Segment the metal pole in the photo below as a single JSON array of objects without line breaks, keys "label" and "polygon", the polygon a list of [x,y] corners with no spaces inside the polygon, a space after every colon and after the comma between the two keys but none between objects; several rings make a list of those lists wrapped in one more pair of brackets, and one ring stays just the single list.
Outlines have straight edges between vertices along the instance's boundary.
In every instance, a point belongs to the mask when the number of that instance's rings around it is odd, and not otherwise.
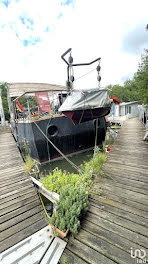
[{"label": "metal pole", "polygon": [[2,127],[4,130],[6,126],[5,120],[5,117],[3,107],[1,95],[1,87],[0,90],[0,114]]}]

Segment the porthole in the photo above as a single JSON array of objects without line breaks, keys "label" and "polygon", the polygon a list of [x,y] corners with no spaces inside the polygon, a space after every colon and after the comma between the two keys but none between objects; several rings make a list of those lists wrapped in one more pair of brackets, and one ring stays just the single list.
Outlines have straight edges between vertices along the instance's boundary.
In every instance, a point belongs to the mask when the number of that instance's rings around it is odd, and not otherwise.
[{"label": "porthole", "polygon": [[48,127],[48,135],[54,137],[52,136],[56,136],[58,132],[58,128],[54,125],[52,125]]}]

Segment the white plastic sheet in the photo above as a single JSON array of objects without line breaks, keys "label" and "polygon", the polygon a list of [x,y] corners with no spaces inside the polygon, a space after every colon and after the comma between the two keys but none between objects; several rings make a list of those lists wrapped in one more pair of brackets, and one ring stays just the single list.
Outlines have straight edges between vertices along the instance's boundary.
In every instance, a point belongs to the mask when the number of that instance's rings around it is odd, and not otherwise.
[{"label": "white plastic sheet", "polygon": [[59,109],[59,112],[69,111],[80,110],[92,109],[106,107],[110,107],[111,105],[111,101],[108,95],[108,93],[107,89],[93,89],[89,90],[73,90],[71,93],[66,99]]}]

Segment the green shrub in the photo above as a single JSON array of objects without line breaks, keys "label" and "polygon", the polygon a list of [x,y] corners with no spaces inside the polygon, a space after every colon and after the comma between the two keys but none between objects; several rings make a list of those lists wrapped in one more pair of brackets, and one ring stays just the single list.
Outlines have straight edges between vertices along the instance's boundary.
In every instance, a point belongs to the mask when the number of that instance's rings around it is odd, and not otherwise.
[{"label": "green shrub", "polygon": [[25,159],[25,168],[26,172],[31,173],[32,169],[32,168],[35,164],[36,163],[35,160],[33,160],[28,154]]},{"label": "green shrub", "polygon": [[94,174],[98,175],[96,174],[100,173],[101,169],[103,164],[106,159],[106,154],[105,152],[101,152],[97,147],[95,150],[94,157],[88,162],[83,162],[85,163],[80,166],[80,168],[84,171],[85,175],[89,176],[91,172],[93,169],[93,174]]},{"label": "green shrub", "polygon": [[82,174],[78,174],[70,173],[63,171],[63,172],[57,168],[51,173],[46,177],[40,180],[44,187],[50,191],[54,191],[60,194],[60,200],[58,201],[56,206],[58,209],[53,211],[53,214],[50,221],[52,225],[58,228],[64,232],[69,229],[74,236],[77,232],[80,225],[80,220],[83,214],[87,211],[88,207],[88,192],[92,185],[92,167],[93,169],[93,173],[96,174],[100,173],[103,164],[106,158],[106,154],[101,152],[97,147],[95,150],[94,157],[88,162],[86,162],[80,166]]},{"label": "green shrub", "polygon": [[63,189],[62,190],[60,196],[60,200],[57,202],[58,210],[53,213],[51,220],[51,224],[58,228],[64,232],[65,232],[68,228],[73,235],[77,234],[78,229],[80,226],[80,219],[85,212],[87,211],[88,207],[88,194],[87,194],[85,189],[81,186],[77,186],[73,187],[74,186],[69,186]]},{"label": "green shrub", "polygon": [[90,176],[89,176],[85,174],[81,175],[72,173],[68,173],[65,171],[62,172],[62,171],[57,168],[53,170],[53,173],[51,173],[47,176],[40,180],[40,181],[46,189],[50,191],[54,191],[60,194],[61,190],[65,188],[65,187],[72,186],[84,185],[86,189],[87,188],[88,188],[91,183],[91,181]]},{"label": "green shrub", "polygon": [[37,166],[36,161],[31,158],[30,155],[27,155],[25,158],[25,163],[24,168],[26,172],[33,175],[33,177],[38,178],[39,171],[38,164]]}]

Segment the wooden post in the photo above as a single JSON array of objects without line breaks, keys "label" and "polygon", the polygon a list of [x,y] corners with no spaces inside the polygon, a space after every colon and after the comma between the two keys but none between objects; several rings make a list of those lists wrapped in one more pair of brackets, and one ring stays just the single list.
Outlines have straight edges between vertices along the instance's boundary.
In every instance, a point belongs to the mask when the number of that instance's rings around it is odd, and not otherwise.
[{"label": "wooden post", "polygon": [[1,95],[1,87],[0,90],[0,113],[2,128],[6,129],[5,128],[6,126],[5,121],[5,117],[3,107]]}]

